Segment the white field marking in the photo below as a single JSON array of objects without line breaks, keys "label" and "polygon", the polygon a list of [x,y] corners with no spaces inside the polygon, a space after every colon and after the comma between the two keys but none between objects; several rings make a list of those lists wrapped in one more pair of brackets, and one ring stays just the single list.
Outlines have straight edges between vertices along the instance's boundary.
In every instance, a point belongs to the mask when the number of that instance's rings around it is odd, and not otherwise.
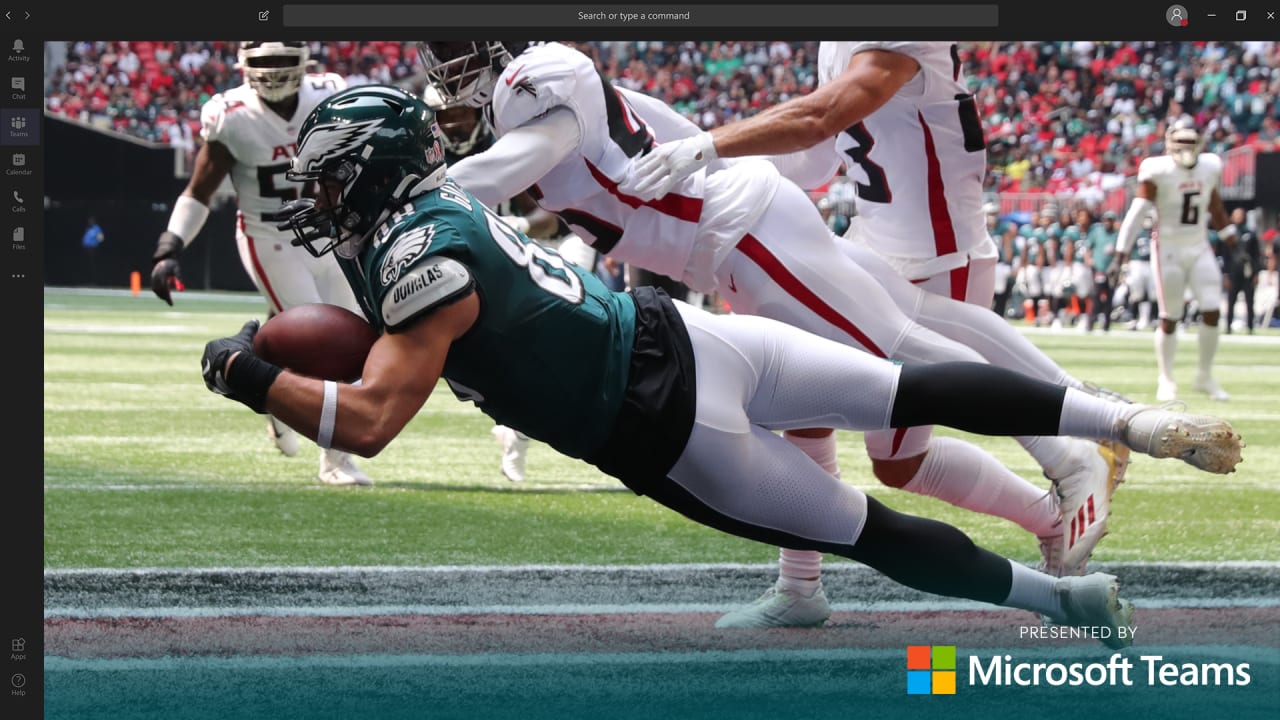
[{"label": "white field marking", "polygon": [[[446,667],[528,667],[594,665],[653,665],[673,663],[708,665],[733,663],[862,661],[901,662],[903,649],[800,649],[668,652],[606,653],[569,653],[438,655],[411,654],[403,655],[312,655],[298,656],[117,658],[113,659],[76,659],[46,655],[43,665],[48,672],[104,671],[108,672],[185,670],[194,668],[236,670],[267,670],[387,668]],[[1238,661],[1243,651],[1249,652],[1249,661],[1261,665],[1280,665],[1280,651],[1268,648],[1223,645],[1143,646],[1143,652],[1180,658],[1192,652],[1200,660]],[[1052,647],[1054,659],[1097,659],[1099,651],[1095,646]],[[966,648],[962,649],[965,656],[990,654],[1025,653],[1025,648]]]},{"label": "white field marking", "polygon": [[[195,300],[216,301],[263,305],[264,301],[261,296],[255,292],[246,291],[242,292],[215,292],[186,290],[176,295],[177,299],[187,298]],[[101,288],[59,287],[44,287],[44,296],[69,295],[87,297],[132,297],[131,291],[124,289]],[[149,307],[155,302],[148,294],[146,300]],[[168,314],[179,314],[180,311],[168,310]],[[48,307],[57,307],[57,305],[48,305]]]},{"label": "white field marking", "polygon": [[[334,492],[334,487],[315,483],[301,485],[292,482],[269,480],[219,484],[199,483],[180,484],[168,483],[159,483],[152,485],[113,483],[50,482],[46,479],[44,491],[110,492],[185,491],[218,491],[229,492],[274,491],[283,489]],[[517,484],[502,480],[479,480],[454,484],[443,484],[435,482],[424,482],[425,486],[433,490],[448,491],[482,488],[487,492],[532,493],[552,490],[561,491],[612,493],[631,493],[627,487],[603,482],[599,484],[589,483],[576,484],[527,481]],[[363,488],[350,488],[351,492],[365,493],[377,491],[382,493],[393,492],[417,491],[419,487],[400,487],[399,482],[417,482],[411,478],[403,481],[396,481],[397,487]],[[182,452],[190,452],[193,445],[186,445]],[[166,439],[182,440],[171,436]]]},{"label": "white field marking", "polygon": [[[394,574],[409,572],[423,574],[476,574],[542,572],[615,572],[638,573],[718,571],[738,572],[776,571],[777,563],[674,563],[666,564],[608,565],[573,564],[474,565],[440,566],[265,566],[243,567],[220,566],[208,567],[74,568],[54,568],[45,570],[45,578],[91,574],[129,576],[166,574],[195,575],[226,573],[273,575],[278,574],[326,575],[343,573]],[[1280,571],[1280,561],[1188,561],[1170,562],[1136,561],[1120,563],[1100,563],[1098,568],[1115,570],[1129,567],[1187,569],[1247,569]],[[871,569],[853,562],[828,562],[823,567],[832,572],[875,574]]]},{"label": "white field marking", "polygon": [[[607,476],[601,475],[599,482],[561,483],[546,481],[526,481],[518,484],[499,479],[489,480],[480,478],[457,483],[447,480],[433,480],[416,475],[405,479],[443,490],[481,487],[506,492],[541,491],[550,489],[629,493],[629,489]],[[46,477],[45,491],[60,490],[122,492],[264,488],[275,487],[264,483],[242,484],[220,484],[198,483],[177,485],[167,484],[114,483],[108,484],[50,482]],[[1202,488],[1205,481],[1199,478],[1191,478],[1170,480],[1156,477],[1141,477],[1135,473],[1126,483],[1125,493],[1144,492],[1181,493],[1189,487]],[[1280,479],[1249,475],[1249,468],[1243,467],[1227,480],[1213,480],[1216,491],[1239,490],[1274,490],[1280,487]],[[46,438],[45,452],[70,450],[80,443],[98,446],[126,446],[147,444],[148,439],[108,437],[90,438],[86,436],[74,442],[62,437]],[[196,447],[207,448],[209,452],[221,452],[226,438],[165,436],[176,443],[186,443],[179,452],[187,452]],[[852,487],[873,491],[881,485],[849,483]],[[296,487],[290,483],[279,487]]]},{"label": "white field marking", "polygon": [[[1151,345],[1153,332],[1130,332],[1126,330],[1121,332],[1083,334],[1074,328],[1064,328],[1058,329],[1015,326],[1016,330],[1025,335],[1040,335],[1060,337],[1073,337],[1083,340],[1097,340],[1103,342],[1110,341],[1114,342]],[[1229,344],[1257,344],[1261,345],[1280,344],[1280,336],[1267,334],[1253,335],[1238,333],[1220,333],[1220,343]],[[1176,334],[1180,338],[1189,338],[1193,340],[1198,337],[1198,332],[1190,332],[1180,327]]]},{"label": "white field marking", "polygon": [[52,323],[46,322],[44,326],[44,334],[98,334],[121,335],[160,335],[183,334],[197,334],[205,331],[205,326],[123,324],[88,324]]},{"label": "white field marking", "polygon": [[[697,614],[721,614],[727,609],[723,603],[677,603],[673,604],[599,604],[458,606],[428,605],[322,606],[270,606],[234,607],[179,606],[142,608],[112,607],[90,609],[50,607],[44,610],[45,619],[70,619],[83,620],[137,618],[154,619],[175,618],[294,617],[315,618],[412,616],[531,615],[574,616],[580,615]],[[832,603],[831,608],[837,612],[865,613],[996,612],[1010,609],[975,601],[955,600],[881,601]],[[1139,609],[1227,609],[1231,608],[1264,609],[1280,607],[1280,598],[1238,598],[1226,599],[1204,598],[1162,598],[1131,601]]]}]

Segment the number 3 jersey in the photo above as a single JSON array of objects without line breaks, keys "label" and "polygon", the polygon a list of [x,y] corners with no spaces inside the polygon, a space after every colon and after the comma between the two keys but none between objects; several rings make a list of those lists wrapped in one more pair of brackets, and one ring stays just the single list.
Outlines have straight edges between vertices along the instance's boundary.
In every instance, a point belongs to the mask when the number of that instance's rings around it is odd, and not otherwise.
[{"label": "number 3 jersey", "polygon": [[602,445],[612,429],[627,389],[629,361],[636,330],[636,305],[628,295],[611,293],[598,279],[501,222],[496,215],[450,180],[438,190],[414,199],[378,229],[356,260],[340,260],[374,326],[394,334],[436,309],[477,292],[481,314],[471,330],[452,344],[442,373],[459,399],[471,401],[500,424],[511,426],[574,457],[584,457]]},{"label": "number 3 jersey", "polygon": [[716,288],[715,271],[763,212],[775,193],[780,176],[772,164],[763,161],[743,162],[726,172],[694,173],[661,198],[645,202],[625,191],[634,159],[656,144],[696,135],[698,128],[656,98],[614,87],[600,75],[591,59],[577,50],[555,42],[531,47],[512,60],[498,79],[491,108],[494,131],[497,138],[562,106],[574,112],[581,137],[577,149],[543,176],[533,188],[541,206],[557,214],[597,251],[685,282],[695,290],[710,292]]},{"label": "number 3 jersey", "polygon": [[857,189],[858,232],[879,254],[923,262],[913,265],[912,276],[925,277],[966,264],[969,255],[994,255],[986,230],[982,193],[986,164],[984,133],[975,103],[964,82],[955,44],[943,42],[822,42],[818,58],[819,84],[827,84],[845,71],[855,54],[878,49],[905,55],[919,62],[920,70],[889,101],[860,122],[838,133],[833,148]]},{"label": "number 3 jersey", "polygon": [[1210,201],[1214,190],[1218,189],[1223,167],[1219,157],[1209,153],[1201,153],[1195,166],[1189,169],[1181,165],[1170,155],[1155,156],[1143,160],[1138,169],[1138,182],[1152,182],[1156,188],[1155,210],[1157,216],[1153,240],[1157,247],[1200,250],[1206,244]]},{"label": "number 3 jersey", "polygon": [[286,181],[285,174],[296,151],[297,131],[314,107],[330,95],[346,87],[345,81],[335,73],[305,75],[298,94],[298,105],[292,117],[286,120],[265,105],[254,90],[246,83],[211,98],[201,109],[201,135],[205,141],[215,141],[224,145],[236,161],[229,175],[235,189],[239,207],[237,232],[259,240],[273,239],[284,241],[290,239],[287,233],[277,230],[274,222],[264,221],[262,216],[278,211],[281,205],[299,197],[302,184]]}]

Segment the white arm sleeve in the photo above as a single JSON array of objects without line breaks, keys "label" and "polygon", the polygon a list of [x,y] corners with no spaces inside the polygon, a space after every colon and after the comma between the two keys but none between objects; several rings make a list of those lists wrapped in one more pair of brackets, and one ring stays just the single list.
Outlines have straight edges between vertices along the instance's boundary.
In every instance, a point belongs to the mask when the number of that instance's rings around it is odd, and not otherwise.
[{"label": "white arm sleeve", "polygon": [[767,157],[778,169],[782,175],[803,189],[809,190],[822,186],[833,178],[840,166],[839,156],[834,151],[835,136],[803,151]]},{"label": "white arm sleeve", "polygon": [[1131,250],[1137,237],[1142,220],[1153,208],[1151,201],[1145,198],[1135,197],[1131,204],[1119,229],[1116,247],[1116,253],[1127,255]]},{"label": "white arm sleeve", "polygon": [[576,117],[571,109],[560,106],[506,133],[484,152],[467,157],[450,167],[449,174],[460,186],[477,197],[485,205],[492,207],[526,190],[549,172],[580,145],[581,135]]}]

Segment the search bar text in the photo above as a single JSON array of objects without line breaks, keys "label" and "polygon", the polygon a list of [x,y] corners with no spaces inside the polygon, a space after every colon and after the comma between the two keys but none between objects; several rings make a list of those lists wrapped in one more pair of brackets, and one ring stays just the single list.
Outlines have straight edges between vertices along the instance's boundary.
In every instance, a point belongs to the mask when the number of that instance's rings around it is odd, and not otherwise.
[{"label": "search bar text", "polygon": [[647,7],[585,3],[574,5],[478,5],[393,5],[389,4],[345,5],[284,4],[283,23],[287,27],[302,27],[473,28],[576,28],[675,27],[719,29],[747,28],[814,27],[890,28],[991,27],[998,26],[998,6],[994,4],[956,5],[917,4],[833,5],[673,5],[665,7]]}]

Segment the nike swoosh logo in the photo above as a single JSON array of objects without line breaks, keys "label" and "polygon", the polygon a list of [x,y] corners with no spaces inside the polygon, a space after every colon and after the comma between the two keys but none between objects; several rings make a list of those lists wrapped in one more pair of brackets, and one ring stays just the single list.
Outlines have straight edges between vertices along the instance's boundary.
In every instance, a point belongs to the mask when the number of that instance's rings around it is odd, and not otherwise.
[{"label": "nike swoosh logo", "polygon": [[512,86],[514,81],[518,79],[520,73],[524,66],[522,63],[504,82],[508,87]]},{"label": "nike swoosh logo", "polygon": [[736,286],[735,284],[733,275],[731,273],[728,284],[731,292],[737,292]]},{"label": "nike swoosh logo", "polygon": [[209,360],[205,359],[202,365],[202,374],[207,375],[210,369],[210,365]]}]

